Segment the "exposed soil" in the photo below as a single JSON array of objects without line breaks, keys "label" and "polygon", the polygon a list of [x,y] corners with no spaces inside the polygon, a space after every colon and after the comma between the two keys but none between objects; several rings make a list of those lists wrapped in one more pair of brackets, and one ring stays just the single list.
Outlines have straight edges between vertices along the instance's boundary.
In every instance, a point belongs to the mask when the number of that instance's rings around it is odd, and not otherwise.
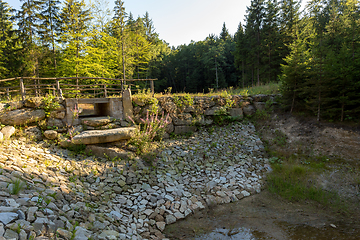
[{"label": "exposed soil", "polygon": [[[346,204],[346,211],[339,211],[325,207],[313,202],[290,202],[266,190],[237,202],[206,209],[195,214],[191,217],[167,227],[165,233],[169,239],[192,239],[203,234],[216,231],[223,228],[229,230],[224,232],[222,237],[216,237],[212,239],[360,239],[360,229],[360,130],[356,127],[342,126],[335,124],[319,123],[312,119],[297,118],[288,114],[278,113],[272,115],[271,119],[257,124],[257,130],[262,139],[268,146],[270,151],[275,151],[284,156],[296,155],[300,159],[317,159],[326,163],[326,168],[323,173],[318,175],[316,180],[318,184],[326,190],[338,192]],[[235,234],[245,229],[249,230],[251,236],[246,238]],[[209,239],[209,237],[198,238],[201,239]]]}]

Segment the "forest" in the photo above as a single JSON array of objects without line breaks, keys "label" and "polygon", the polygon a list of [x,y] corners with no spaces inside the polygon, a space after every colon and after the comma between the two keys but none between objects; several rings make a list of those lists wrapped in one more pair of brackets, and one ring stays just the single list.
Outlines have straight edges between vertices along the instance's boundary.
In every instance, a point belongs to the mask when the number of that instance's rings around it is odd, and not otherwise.
[{"label": "forest", "polygon": [[[310,0],[305,9],[300,9],[300,1],[292,0],[252,0],[244,19],[244,23],[239,23],[237,32],[231,36],[224,23],[218,35],[211,34],[201,41],[175,47],[170,47],[165,40],[160,39],[148,12],[136,18],[124,8],[124,1],[116,0],[114,9],[110,9],[100,0],[88,4],[83,0],[22,0],[21,10],[12,10],[4,0],[0,0],[0,79],[22,76],[27,77],[101,77],[127,79],[142,79],[157,78],[155,89],[159,92],[171,87],[174,92],[205,92],[232,87],[244,87],[279,82],[285,105],[289,111],[306,111],[317,117],[342,121],[360,118],[360,8],[358,0]],[[1,87],[6,86],[7,82],[1,82]]]}]

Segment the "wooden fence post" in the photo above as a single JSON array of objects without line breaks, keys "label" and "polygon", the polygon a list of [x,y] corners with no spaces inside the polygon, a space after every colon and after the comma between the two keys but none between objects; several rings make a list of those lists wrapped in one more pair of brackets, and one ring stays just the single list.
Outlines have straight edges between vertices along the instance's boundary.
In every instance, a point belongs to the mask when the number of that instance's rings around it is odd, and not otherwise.
[{"label": "wooden fence post", "polygon": [[104,84],[104,94],[105,98],[109,97],[107,95],[107,91],[106,84]]},{"label": "wooden fence post", "polygon": [[150,80],[150,88],[153,95],[154,95],[154,81],[152,80]]},{"label": "wooden fence post", "polygon": [[25,101],[25,97],[26,95],[24,85],[23,79],[21,77],[20,79],[20,89],[22,100],[23,101]]},{"label": "wooden fence post", "polygon": [[9,88],[6,88],[6,90],[7,100],[10,101],[10,95]]},{"label": "wooden fence post", "polygon": [[123,95],[124,89],[124,80],[121,80],[121,97]]},{"label": "wooden fence post", "polygon": [[61,89],[60,88],[60,84],[58,79],[56,79],[56,88],[58,95],[58,97],[63,98]]}]

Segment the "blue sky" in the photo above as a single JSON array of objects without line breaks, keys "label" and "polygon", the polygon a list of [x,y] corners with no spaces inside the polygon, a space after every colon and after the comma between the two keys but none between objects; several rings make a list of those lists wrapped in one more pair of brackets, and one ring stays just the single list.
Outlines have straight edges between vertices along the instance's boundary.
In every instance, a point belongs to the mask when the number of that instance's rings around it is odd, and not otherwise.
[{"label": "blue sky", "polygon": [[[244,23],[246,11],[246,7],[250,5],[251,0],[183,0],[179,1],[169,0],[124,0],[125,9],[127,13],[132,13],[134,17],[143,16],[147,10],[154,24],[155,30],[161,39],[165,40],[171,46],[177,46],[183,44],[189,44],[191,40],[196,41],[204,40],[210,34],[220,35],[223,23],[225,22],[227,28],[232,35],[235,33],[240,22]],[[4,0],[13,7],[19,9],[21,5],[20,0]],[[112,9],[114,5],[114,0],[109,0],[109,8]]]}]

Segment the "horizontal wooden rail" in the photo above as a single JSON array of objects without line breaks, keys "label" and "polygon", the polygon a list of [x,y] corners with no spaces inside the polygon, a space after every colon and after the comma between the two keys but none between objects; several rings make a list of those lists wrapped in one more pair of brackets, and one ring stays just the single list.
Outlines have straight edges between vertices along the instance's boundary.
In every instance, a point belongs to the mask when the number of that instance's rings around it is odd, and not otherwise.
[{"label": "horizontal wooden rail", "polygon": [[[118,94],[121,96],[125,86],[129,87],[134,86],[133,82],[140,81],[150,81],[151,92],[154,92],[154,81],[159,79],[118,79],[114,78],[92,77],[53,77],[49,78],[31,77],[14,77],[16,78],[1,79],[0,82],[6,82],[18,80],[17,86],[8,86],[0,87],[1,91],[0,94],[4,95],[6,94],[9,100],[11,96],[10,93],[17,93],[21,96],[22,100],[25,100],[26,95],[31,96],[39,96],[43,95],[49,90],[61,97],[64,95],[75,95],[76,97],[90,95],[95,96],[102,95],[106,97],[112,94]],[[77,80],[91,80],[95,81],[95,84],[85,84],[80,82]],[[77,84],[65,81],[67,80],[76,80]],[[113,81],[113,83],[102,82],[97,80]],[[54,81],[49,83],[41,81]],[[132,89],[135,91],[139,89]],[[34,82],[29,82],[30,80]]]}]

